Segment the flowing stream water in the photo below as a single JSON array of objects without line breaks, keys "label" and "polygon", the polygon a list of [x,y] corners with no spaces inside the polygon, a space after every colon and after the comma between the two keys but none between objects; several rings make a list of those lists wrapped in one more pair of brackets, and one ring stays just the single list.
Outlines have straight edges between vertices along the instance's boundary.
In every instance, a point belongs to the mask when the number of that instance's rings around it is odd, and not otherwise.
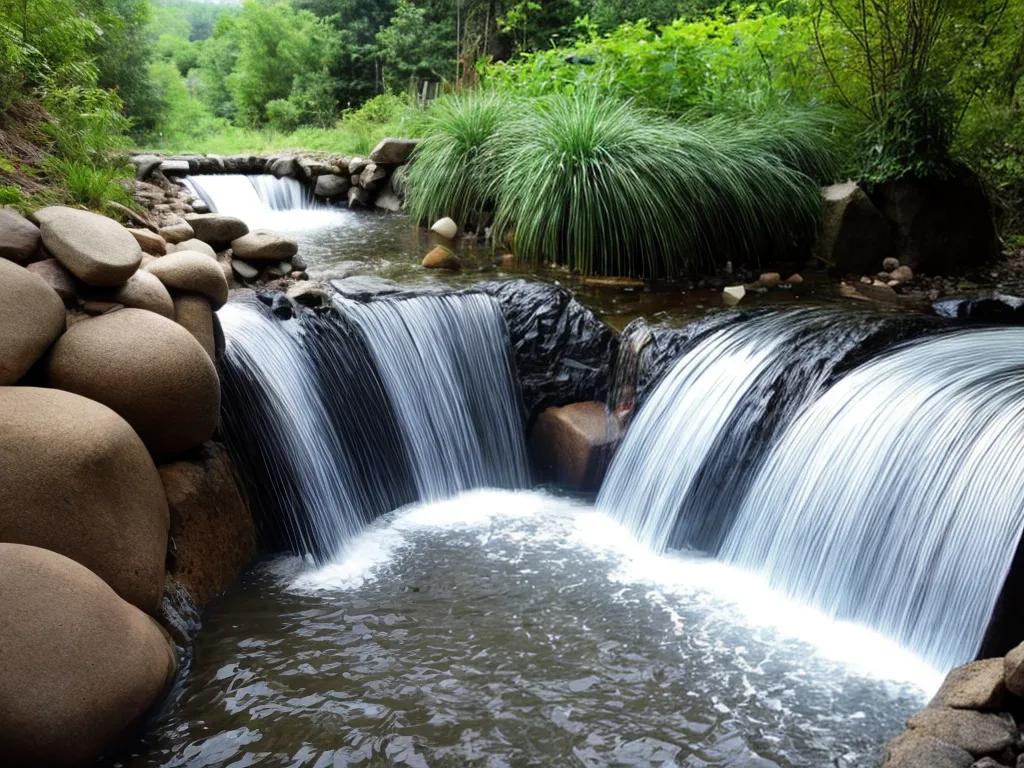
[{"label": "flowing stream water", "polygon": [[[847,768],[877,766],[885,744],[937,686],[944,671],[976,653],[1024,528],[1024,329],[894,333],[892,316],[814,308],[752,313],[688,335],[669,370],[643,401],[594,505],[529,489],[523,414],[503,316],[491,296],[465,293],[350,303],[282,320],[257,299],[235,300],[219,312],[225,332],[223,435],[246,482],[267,557],[207,609],[187,675],[135,749],[112,762],[124,766],[687,766]],[[261,179],[203,177],[202,187],[219,209],[333,217],[352,217]]]}]

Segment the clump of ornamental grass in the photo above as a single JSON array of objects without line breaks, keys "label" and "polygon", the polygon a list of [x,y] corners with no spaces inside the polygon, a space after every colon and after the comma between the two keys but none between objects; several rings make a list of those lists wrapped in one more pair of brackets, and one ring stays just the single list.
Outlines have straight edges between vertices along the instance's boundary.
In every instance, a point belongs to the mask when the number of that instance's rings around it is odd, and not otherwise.
[{"label": "clump of ornamental grass", "polygon": [[[729,125],[724,119],[686,125],[653,115],[626,103],[610,102],[593,93],[580,96],[558,95],[539,100],[499,126],[486,148],[485,171],[491,185],[484,196],[495,199],[495,235],[513,232],[517,256],[530,263],[553,262],[587,274],[669,277],[735,262],[755,262],[779,257],[810,244],[820,215],[820,195],[817,183],[797,166],[812,159],[797,132],[773,134],[773,125],[762,123]],[[745,141],[736,140],[741,128]]]},{"label": "clump of ornamental grass", "polygon": [[462,92],[441,98],[431,106],[425,119],[424,136],[414,151],[408,171],[408,193],[405,207],[416,222],[428,225],[438,218],[449,216],[461,225],[478,223],[489,202],[488,190],[491,185],[483,158],[486,148],[502,121],[512,119],[514,108],[509,98],[497,91]]}]

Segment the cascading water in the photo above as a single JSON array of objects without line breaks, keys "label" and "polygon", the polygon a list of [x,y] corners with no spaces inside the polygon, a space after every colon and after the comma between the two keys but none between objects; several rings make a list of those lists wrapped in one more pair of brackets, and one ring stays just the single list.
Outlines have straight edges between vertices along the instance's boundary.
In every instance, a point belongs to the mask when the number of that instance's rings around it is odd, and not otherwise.
[{"label": "cascading water", "polygon": [[212,212],[235,217],[245,221],[252,229],[269,228],[284,232],[293,232],[336,225],[348,217],[349,213],[316,198],[307,187],[297,180],[289,177],[279,178],[269,174],[246,175],[238,174],[212,174],[186,177],[185,182],[209,207]]},{"label": "cascading water", "polygon": [[504,321],[493,298],[478,294],[417,297],[401,301],[349,305],[348,314],[362,329],[397,412],[411,459],[420,499],[437,500],[466,489],[479,487],[524,488],[529,482],[522,417]]},{"label": "cascading water", "polygon": [[762,573],[774,587],[837,618],[857,622],[884,633],[940,669],[968,660],[978,651],[1024,529],[1024,330],[961,331],[905,344],[864,364],[862,357],[892,335],[887,320],[840,321],[834,313],[812,310],[772,314],[711,331],[692,344],[640,410],[603,486],[597,503],[658,552],[674,545],[702,549],[730,563]]},{"label": "cascading water", "polygon": [[976,655],[1024,529],[1024,329],[961,331],[904,347],[862,366],[832,387],[794,423],[771,453],[742,508],[722,554],[727,561],[764,572],[772,585],[837,617],[875,627],[944,669]]},{"label": "cascading water", "polygon": [[758,314],[743,322],[727,318],[716,319],[702,335],[685,335],[682,355],[641,409],[602,486],[596,506],[623,521],[640,541],[659,552],[669,547],[695,549],[716,554],[728,532],[739,505],[772,439],[828,382],[838,368],[872,347],[878,337],[900,335],[908,324],[901,318],[870,313],[840,313],[816,308]]},{"label": "cascading water", "polygon": [[519,488],[528,482],[522,419],[504,323],[493,299],[480,294],[376,302],[366,305],[339,304],[325,314],[302,311],[296,319],[281,321],[259,302],[236,300],[220,311],[228,345],[222,365],[225,394],[223,429],[231,452],[248,479],[266,538],[279,541],[282,548],[329,560],[372,518],[418,499],[437,499],[475,487]]}]

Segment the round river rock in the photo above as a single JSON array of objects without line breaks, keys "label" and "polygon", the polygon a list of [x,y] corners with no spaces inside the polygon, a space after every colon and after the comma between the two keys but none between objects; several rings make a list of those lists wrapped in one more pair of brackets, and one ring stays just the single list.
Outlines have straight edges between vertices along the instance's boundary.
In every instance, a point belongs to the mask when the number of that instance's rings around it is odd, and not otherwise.
[{"label": "round river rock", "polygon": [[90,286],[114,286],[123,283],[135,273],[142,259],[142,249],[130,232],[112,219],[90,212],[55,205],[35,212],[34,217],[39,224],[43,243],[47,250],[73,274]]},{"label": "round river rock", "polygon": [[64,330],[65,322],[64,302],[43,278],[5,259],[0,259],[0,385],[12,384],[21,379]]}]

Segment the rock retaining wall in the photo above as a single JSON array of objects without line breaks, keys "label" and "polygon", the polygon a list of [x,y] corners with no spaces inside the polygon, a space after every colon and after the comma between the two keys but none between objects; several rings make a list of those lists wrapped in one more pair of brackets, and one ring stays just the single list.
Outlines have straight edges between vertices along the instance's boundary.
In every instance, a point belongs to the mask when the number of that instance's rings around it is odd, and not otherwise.
[{"label": "rock retaining wall", "polygon": [[155,231],[131,231],[112,219],[80,210],[49,206],[27,219],[10,210],[0,210],[0,399],[0,654],[0,754],[13,765],[66,765],[87,762],[114,745],[157,701],[176,670],[173,647],[159,621],[168,570],[201,603],[228,586],[253,553],[253,525],[224,448],[216,442],[222,392],[215,361],[224,347],[215,312],[228,298],[230,267],[218,262],[214,247],[249,235],[244,223],[222,217],[192,217],[188,250],[177,250]]}]

